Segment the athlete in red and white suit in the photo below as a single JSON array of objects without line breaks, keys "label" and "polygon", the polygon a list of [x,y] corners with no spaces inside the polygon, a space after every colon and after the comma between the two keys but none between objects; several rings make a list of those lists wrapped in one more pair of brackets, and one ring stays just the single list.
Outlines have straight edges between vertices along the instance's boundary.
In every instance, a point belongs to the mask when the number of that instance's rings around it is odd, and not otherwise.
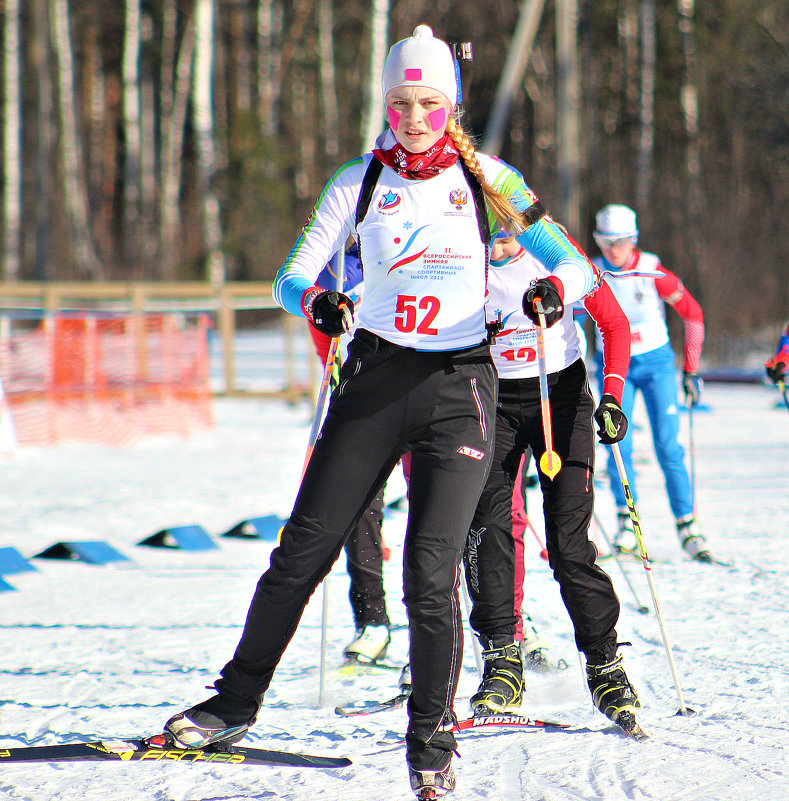
[{"label": "athlete in red and white suit", "polygon": [[[500,378],[493,465],[473,519],[465,561],[467,581],[473,604],[470,620],[485,649],[496,651],[513,640],[518,622],[523,573],[522,557],[517,557],[511,505],[519,465],[526,449],[530,448],[537,463],[545,450],[541,413],[536,327],[525,314],[516,288],[550,275],[550,271],[510,238],[495,240],[488,278],[487,318],[490,322],[501,319],[502,328],[490,350]],[[611,660],[616,650],[615,625],[620,607],[609,578],[595,563],[596,550],[587,537],[593,509],[594,442],[592,420],[594,405],[572,315],[569,309],[555,325],[544,330],[554,447],[562,462],[562,468],[552,480],[540,473],[549,561],[574,627],[577,646],[594,665]],[[603,391],[619,402],[626,376],[630,340],[628,323],[609,288],[601,283],[582,301],[601,327],[605,344],[606,367]],[[518,706],[517,693],[511,705]]]}]

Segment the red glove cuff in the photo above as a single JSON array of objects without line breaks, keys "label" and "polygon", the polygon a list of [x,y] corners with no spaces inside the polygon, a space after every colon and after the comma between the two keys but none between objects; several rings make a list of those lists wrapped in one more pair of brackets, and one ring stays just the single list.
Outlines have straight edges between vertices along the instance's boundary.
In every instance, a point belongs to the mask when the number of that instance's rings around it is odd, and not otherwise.
[{"label": "red glove cuff", "polygon": [[301,308],[306,318],[311,321],[313,320],[313,306],[315,298],[325,290],[317,286],[312,286],[303,292],[301,299]]}]

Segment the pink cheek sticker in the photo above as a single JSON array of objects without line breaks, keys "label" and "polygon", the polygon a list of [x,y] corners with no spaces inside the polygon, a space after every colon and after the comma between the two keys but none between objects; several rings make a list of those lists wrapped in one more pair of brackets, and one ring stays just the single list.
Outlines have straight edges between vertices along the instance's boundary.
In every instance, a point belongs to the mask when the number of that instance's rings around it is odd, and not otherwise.
[{"label": "pink cheek sticker", "polygon": [[401,114],[397,112],[391,108],[387,107],[387,119],[392,130],[397,130]]},{"label": "pink cheek sticker", "polygon": [[433,132],[440,130],[445,126],[447,119],[447,111],[443,108],[441,108],[428,114],[428,119]]}]

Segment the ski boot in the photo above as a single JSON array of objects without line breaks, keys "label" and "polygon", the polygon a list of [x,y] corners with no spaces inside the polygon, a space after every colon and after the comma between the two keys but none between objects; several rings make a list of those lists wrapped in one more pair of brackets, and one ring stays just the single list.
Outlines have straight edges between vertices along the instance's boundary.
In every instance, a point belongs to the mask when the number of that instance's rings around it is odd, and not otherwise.
[{"label": "ski boot", "polygon": [[203,749],[209,746],[216,748],[226,748],[243,738],[255,720],[260,706],[260,699],[244,699],[223,692],[172,717],[164,725],[164,734],[171,738],[177,747],[188,749]]},{"label": "ski boot", "polygon": [[398,686],[401,694],[409,696],[412,691],[412,684],[410,662],[402,667],[398,682]]},{"label": "ski boot", "polygon": [[588,654],[586,668],[588,685],[595,705],[603,714],[627,732],[634,730],[636,726],[635,712],[642,707],[635,690],[630,683],[622,666],[623,656],[614,654],[609,660],[599,654]]},{"label": "ski boot", "polygon": [[552,664],[548,652],[548,644],[535,632],[533,636],[525,637],[520,646],[522,662],[525,669],[537,672],[549,672],[552,668]]},{"label": "ski boot", "polygon": [[452,756],[458,746],[452,729],[456,719],[453,715],[446,715],[437,730],[432,726],[410,722],[406,736],[406,759],[411,787],[419,801],[432,801],[454,791],[456,782],[452,764]]},{"label": "ski boot", "polygon": [[410,784],[419,801],[432,801],[454,791],[456,784],[456,780],[452,765],[452,755],[450,751],[445,767],[438,770],[415,770],[409,766]]},{"label": "ski boot", "polygon": [[617,532],[614,538],[613,548],[619,553],[634,554],[638,549],[636,537],[632,521],[628,509],[617,508]]},{"label": "ski boot", "polygon": [[482,653],[484,664],[483,678],[476,693],[471,697],[470,702],[474,716],[498,713],[517,712],[522,701],[523,685],[523,663],[519,646],[510,635],[499,635],[487,641],[487,646]]},{"label": "ski boot", "polygon": [[365,625],[356,630],[355,637],[344,650],[344,655],[347,661],[365,664],[373,664],[385,656],[390,640],[389,626],[383,625]]},{"label": "ski boot", "polygon": [[677,533],[681,546],[689,556],[695,560],[702,562],[712,562],[712,557],[704,537],[693,514],[676,519]]}]

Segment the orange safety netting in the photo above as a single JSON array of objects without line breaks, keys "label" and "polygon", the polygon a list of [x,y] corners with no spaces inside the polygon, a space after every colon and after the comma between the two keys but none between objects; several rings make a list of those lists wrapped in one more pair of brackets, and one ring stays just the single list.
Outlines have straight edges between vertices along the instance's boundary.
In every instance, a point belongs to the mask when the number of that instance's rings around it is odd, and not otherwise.
[{"label": "orange safety netting", "polygon": [[207,320],[204,316],[187,326],[180,315],[151,314],[108,318],[85,315],[58,316],[45,319],[36,329],[0,338],[0,377],[19,444],[46,445],[65,440],[90,441],[122,446],[154,434],[185,434],[214,424],[209,382]]}]

